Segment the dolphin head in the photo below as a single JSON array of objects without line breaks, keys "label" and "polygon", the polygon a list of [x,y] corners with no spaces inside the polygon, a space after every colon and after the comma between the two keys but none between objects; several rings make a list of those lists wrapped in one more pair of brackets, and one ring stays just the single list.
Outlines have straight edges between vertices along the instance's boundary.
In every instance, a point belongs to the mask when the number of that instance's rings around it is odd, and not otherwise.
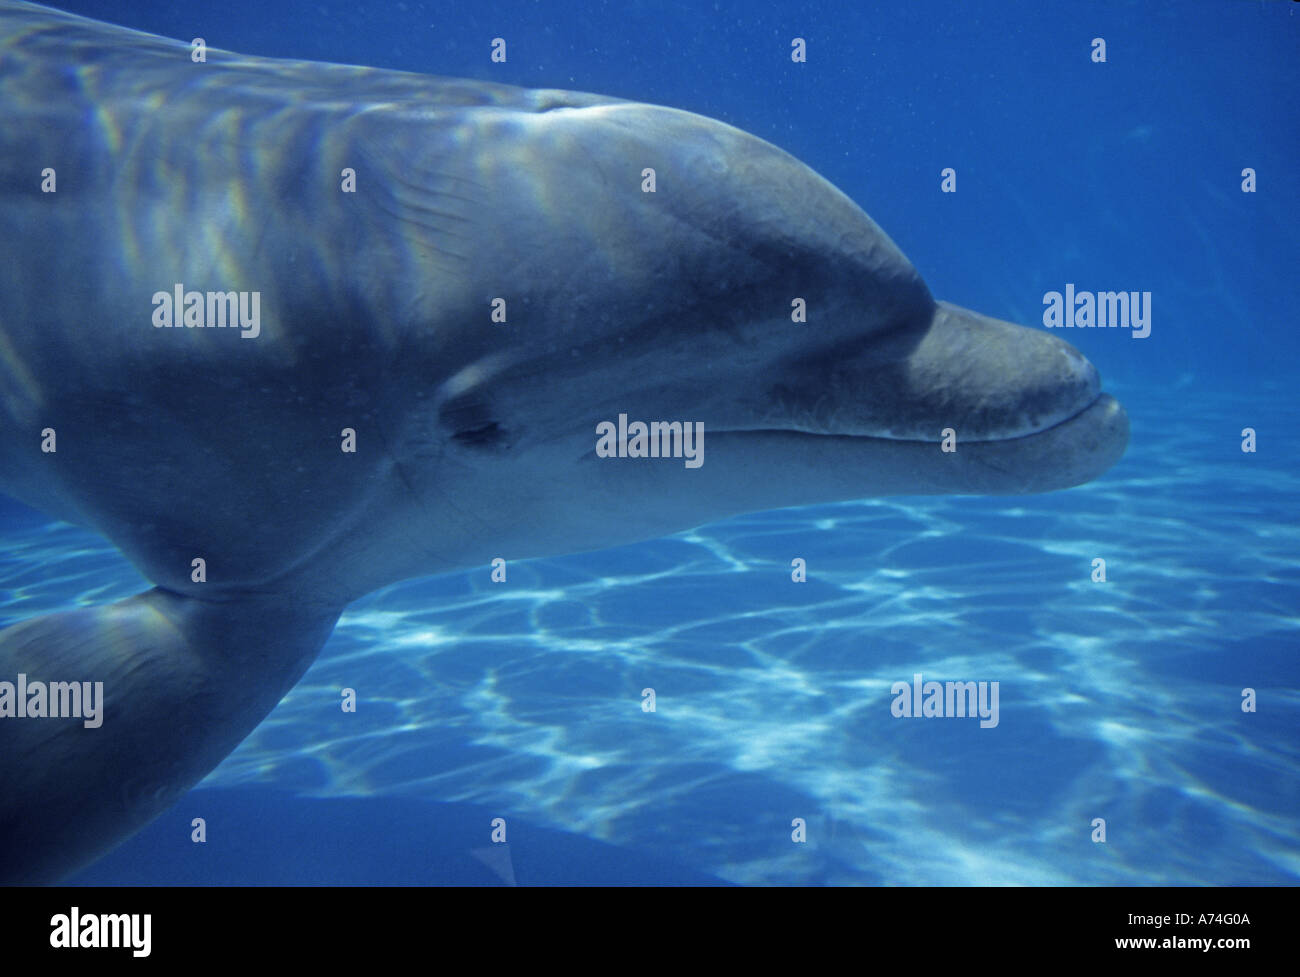
[{"label": "dolphin head", "polygon": [[[504,113],[482,121],[472,137],[492,147],[466,153],[475,163],[456,185],[479,187],[500,217],[487,246],[468,260],[501,273],[472,298],[481,310],[493,295],[506,299],[507,321],[459,334],[457,361],[438,390],[436,428],[447,447],[440,472],[458,485],[457,505],[512,512],[528,527],[523,555],[582,549],[677,531],[723,516],[784,506],[897,494],[1022,494],[1065,488],[1096,478],[1122,455],[1129,434],[1124,410],[1101,390],[1097,371],[1074,347],[1050,334],[1000,321],[935,299],[893,242],[856,204],[798,160],[745,132],[689,113],[631,103],[560,104],[536,113]],[[703,424],[703,463],[693,469],[680,458],[600,457],[598,425],[632,421]]]},{"label": "dolphin head", "polygon": [[[94,677],[103,729],[84,739],[75,726],[0,723],[0,880],[47,880],[99,856],[163,810],[230,752],[304,674],[347,602],[403,578],[505,559],[574,552],[659,536],[735,513],[884,494],[1034,492],[1076,484],[1102,473],[1124,450],[1126,418],[1080,355],[1058,339],[935,302],[913,268],[863,211],[797,160],[738,130],[686,113],[586,96],[211,52],[197,75],[185,45],[0,0],[6,150],[0,162],[16,175],[0,198],[0,418],[0,489],[104,532],[158,587],[130,598],[32,618],[0,631],[0,676]],[[267,290],[256,334],[150,322],[150,295],[180,283],[221,295]],[[598,429],[620,417],[705,430],[688,457],[601,457]],[[36,159],[66,167],[72,206],[37,201],[30,185]],[[70,450],[46,456],[36,444],[56,429]],[[211,581],[190,576],[210,556]],[[945,428],[955,435],[956,451],[940,450]]]}]

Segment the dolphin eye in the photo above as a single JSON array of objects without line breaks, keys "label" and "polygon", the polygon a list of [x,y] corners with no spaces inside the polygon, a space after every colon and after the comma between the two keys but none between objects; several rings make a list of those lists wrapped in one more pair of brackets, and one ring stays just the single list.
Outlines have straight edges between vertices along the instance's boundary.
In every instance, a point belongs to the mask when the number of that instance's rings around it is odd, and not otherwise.
[{"label": "dolphin eye", "polygon": [[494,418],[488,404],[482,400],[470,397],[461,397],[444,404],[439,413],[440,424],[451,431],[451,439],[460,444],[476,448],[490,448],[504,446],[507,442],[507,432]]},{"label": "dolphin eye", "polygon": [[466,445],[477,447],[489,447],[503,444],[505,440],[505,431],[495,422],[491,422],[485,425],[475,428],[457,431],[452,436],[453,440]]}]

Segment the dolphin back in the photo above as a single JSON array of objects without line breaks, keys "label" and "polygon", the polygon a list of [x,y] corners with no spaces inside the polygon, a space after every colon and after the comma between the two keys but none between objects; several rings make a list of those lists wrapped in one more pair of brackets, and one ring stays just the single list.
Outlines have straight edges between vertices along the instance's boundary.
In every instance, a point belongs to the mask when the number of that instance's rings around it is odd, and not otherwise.
[{"label": "dolphin back", "polygon": [[[259,58],[204,45],[203,61],[195,60],[196,45],[90,19],[19,0],[0,0],[0,86],[4,93],[4,115],[41,109],[39,104],[13,103],[16,96],[47,102],[51,96],[112,94],[119,103],[134,93],[146,105],[159,106],[158,99],[207,94],[214,89],[228,89],[247,104],[270,103],[297,106],[340,104],[363,112],[368,105],[390,107],[404,103],[413,109],[494,107],[530,111],[616,103],[622,100],[600,95],[550,89],[527,89],[483,81],[303,60]],[[177,92],[178,68],[188,64],[193,68],[189,92]]]}]

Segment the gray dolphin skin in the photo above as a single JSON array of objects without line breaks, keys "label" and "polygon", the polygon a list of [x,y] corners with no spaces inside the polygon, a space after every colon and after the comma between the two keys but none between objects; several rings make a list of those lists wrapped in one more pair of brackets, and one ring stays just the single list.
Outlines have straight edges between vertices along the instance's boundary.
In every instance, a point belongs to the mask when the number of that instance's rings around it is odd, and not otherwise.
[{"label": "gray dolphin skin", "polygon": [[[0,4],[0,492],[106,536],[156,587],[126,600],[23,620],[0,633],[0,682],[103,682],[102,724],[92,729],[76,718],[0,717],[0,881],[55,880],[91,862],[155,817],[216,766],[264,718],[311,664],[347,603],[404,578],[646,540],[747,511],[892,494],[1026,494],[1075,486],[1103,474],[1125,451],[1128,419],[1085,359],[1063,340],[934,300],[913,266],[857,205],[792,156],[735,128],[686,112],[597,96],[209,51],[196,62],[191,46],[12,0]],[[596,426],[619,418],[703,423],[708,448],[698,469],[680,460],[598,457]],[[258,327],[160,326],[157,294],[184,291],[258,293]],[[955,430],[957,451],[941,451],[944,428]],[[807,322],[792,321],[795,299],[806,302]]]}]

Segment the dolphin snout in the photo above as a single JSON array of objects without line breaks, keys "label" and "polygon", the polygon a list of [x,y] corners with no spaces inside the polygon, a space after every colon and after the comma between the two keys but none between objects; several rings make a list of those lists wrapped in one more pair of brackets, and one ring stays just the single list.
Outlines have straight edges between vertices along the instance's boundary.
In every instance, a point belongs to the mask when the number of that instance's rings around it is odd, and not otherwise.
[{"label": "dolphin snout", "polygon": [[842,345],[803,360],[797,367],[796,383],[786,379],[771,392],[798,429],[814,432],[928,442],[939,442],[950,428],[961,442],[1000,441],[1028,436],[1048,429],[1084,411],[1102,396],[1098,371],[1076,348],[1052,335],[992,318],[942,301],[933,306],[928,327],[906,357],[881,363]]},{"label": "dolphin snout", "polygon": [[912,355],[894,371],[895,395],[922,406],[912,435],[926,441],[937,436],[921,427],[926,423],[953,428],[964,441],[996,441],[1033,435],[1070,419],[1092,405],[1102,395],[1099,372],[1075,347],[1051,334],[1002,321],[941,301],[936,307],[930,329]]}]

